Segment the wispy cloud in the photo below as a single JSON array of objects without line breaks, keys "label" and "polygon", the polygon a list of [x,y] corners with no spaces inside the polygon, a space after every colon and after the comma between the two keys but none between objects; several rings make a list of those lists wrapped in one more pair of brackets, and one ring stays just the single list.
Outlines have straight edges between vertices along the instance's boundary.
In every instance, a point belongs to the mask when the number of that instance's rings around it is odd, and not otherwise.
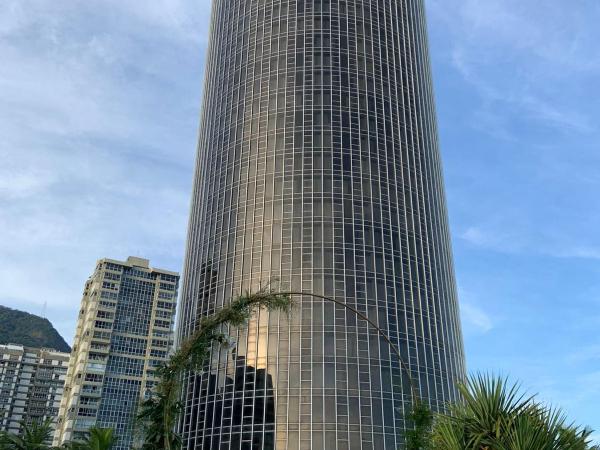
[{"label": "wispy cloud", "polygon": [[208,2],[165,0],[143,6],[129,0],[62,3],[37,0],[27,3],[11,0],[0,3],[0,213],[0,282],[3,286],[0,303],[40,313],[40,306],[47,301],[49,318],[58,322],[60,332],[68,339],[73,335],[81,288],[98,257],[124,258],[133,253],[150,258],[153,264],[179,271],[183,251],[200,100],[202,47],[207,35]]},{"label": "wispy cloud", "polygon": [[505,254],[521,254],[549,256],[553,258],[576,259],[587,259],[596,260],[600,259],[600,247],[584,242],[587,238],[571,236],[564,229],[562,234],[555,234],[542,229],[533,232],[528,228],[524,228],[521,224],[510,230],[495,224],[482,226],[468,226],[459,236],[461,240],[473,246],[492,251]]},{"label": "wispy cloud", "polygon": [[467,334],[483,334],[487,333],[493,329],[495,325],[491,315],[480,302],[469,292],[468,292],[459,285],[459,299],[460,309],[463,327]]},{"label": "wispy cloud", "polygon": [[600,343],[595,345],[588,345],[577,349],[567,356],[567,362],[571,364],[578,364],[591,362],[596,361],[600,361]]},{"label": "wispy cloud", "polygon": [[[596,342],[600,243],[600,203],[598,178],[600,130],[596,118],[600,113],[600,104],[594,100],[600,73],[599,21],[600,6],[596,0],[583,0],[568,4],[560,0],[548,0],[542,4],[531,0],[429,0],[431,40],[440,116],[441,141],[448,177],[449,206],[455,238],[457,274],[463,289],[472,295],[461,297],[469,364],[472,369],[501,368],[510,372],[550,402],[565,407],[573,420],[600,428],[597,406],[600,393],[595,387]],[[473,304],[492,318],[492,332],[477,332],[476,322],[485,330],[487,320],[469,310]],[[537,368],[526,367],[533,360]]]},{"label": "wispy cloud", "polygon": [[[550,0],[541,5],[533,0],[430,0],[435,80],[441,81],[442,145],[448,176],[459,279],[469,280],[460,295],[470,367],[477,369],[496,367],[519,376],[534,391],[542,390],[547,399],[568,405],[575,419],[599,426],[595,369],[586,367],[597,362],[593,348],[570,364],[563,334],[565,329],[597,333],[598,318],[590,304],[579,301],[597,275],[590,269],[599,253],[600,204],[598,197],[598,106],[594,99],[600,67],[597,24],[600,20],[600,6],[596,0],[583,0],[568,5],[562,0]],[[90,0],[77,2],[4,0],[0,2],[0,231],[0,303],[39,313],[47,300],[49,317],[68,340],[72,336],[83,283],[98,257],[143,254],[155,264],[176,270],[181,267],[197,127],[203,55],[208,30],[209,0],[158,0],[140,5],[139,0]],[[536,256],[509,268],[500,254]],[[487,250],[474,259],[472,247]],[[579,306],[585,317],[568,314]],[[559,274],[559,282],[544,278]]]},{"label": "wispy cloud", "polygon": [[554,256],[561,258],[593,259],[597,260],[600,259],[600,247],[584,246],[572,246],[574,247],[560,248],[550,254]]},{"label": "wispy cloud", "polygon": [[[585,25],[593,23],[593,17],[586,17],[579,8],[566,8],[563,2],[554,1],[546,2],[543,11],[531,2],[489,0],[483,1],[479,0],[457,1],[432,1],[430,8],[436,18],[444,22],[454,35],[450,60],[455,69],[472,85],[481,97],[488,121],[492,110],[496,116],[517,112],[556,131],[584,133],[591,133],[596,127],[587,109],[575,104],[557,103],[556,98],[568,98],[569,93],[578,88],[572,84],[575,79],[582,77],[596,77],[600,72],[600,53],[594,41],[595,37]],[[556,89],[549,89],[550,84],[542,80],[553,79]],[[502,134],[513,137],[505,128]]]},{"label": "wispy cloud", "polygon": [[[138,40],[151,40],[159,34],[160,40],[174,40],[181,44],[192,43],[196,45],[207,40],[207,21],[210,14],[210,2],[206,0],[197,1],[179,0],[157,0],[142,7],[136,0],[89,0],[85,4],[48,2],[41,0],[35,0],[25,4],[18,0],[5,0],[0,7],[0,36],[18,33],[30,33],[35,30],[31,26],[36,26],[36,31],[51,39],[58,40],[65,36],[76,37],[82,26],[93,32],[95,27],[106,19],[108,27],[104,28],[106,36],[117,30],[122,35],[128,35]],[[68,27],[69,22],[72,26]]]},{"label": "wispy cloud", "polygon": [[[489,78],[488,67],[482,66],[479,52],[470,53],[468,48],[458,47],[452,51],[452,63],[455,69],[471,84],[482,99],[482,107],[488,117],[493,114],[497,121],[501,120],[501,111],[508,109],[512,111],[518,111],[522,116],[554,128],[558,127],[566,131],[579,132],[588,134],[596,130],[591,120],[585,113],[576,109],[566,109],[564,105],[560,107],[547,95],[541,92],[537,92],[534,86],[517,73],[513,74],[514,78],[513,82],[494,78]],[[514,140],[514,136],[507,133],[505,121],[503,134]],[[486,123],[480,129],[484,130]],[[482,67],[486,67],[481,74]]]},{"label": "wispy cloud", "polygon": [[524,236],[519,236],[516,232],[512,234],[506,230],[492,229],[479,226],[472,226],[467,228],[464,232],[459,235],[461,239],[475,246],[502,252],[507,253],[513,253],[521,251],[523,247]]},{"label": "wispy cloud", "polygon": [[471,327],[480,332],[486,333],[492,330],[494,327],[491,317],[484,311],[480,308],[463,299],[460,304],[463,322],[467,327]]}]

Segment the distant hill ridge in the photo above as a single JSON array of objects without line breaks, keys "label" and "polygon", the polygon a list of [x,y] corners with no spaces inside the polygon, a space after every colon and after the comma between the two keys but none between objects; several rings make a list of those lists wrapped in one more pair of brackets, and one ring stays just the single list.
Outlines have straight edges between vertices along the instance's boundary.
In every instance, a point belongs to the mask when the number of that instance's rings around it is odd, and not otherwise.
[{"label": "distant hill ridge", "polygon": [[29,313],[5,307],[0,305],[0,344],[5,344],[12,343],[30,347],[41,348],[51,348],[63,352],[70,352],[71,349],[49,320]]}]

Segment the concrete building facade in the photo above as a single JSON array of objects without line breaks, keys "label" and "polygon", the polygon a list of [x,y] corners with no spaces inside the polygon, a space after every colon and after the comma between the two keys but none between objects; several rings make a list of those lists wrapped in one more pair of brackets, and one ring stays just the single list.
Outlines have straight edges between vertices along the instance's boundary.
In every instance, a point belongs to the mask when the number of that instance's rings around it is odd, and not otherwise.
[{"label": "concrete building facade", "polygon": [[130,257],[124,262],[105,258],[98,262],[94,272],[85,284],[71,358],[69,364],[64,396],[61,403],[57,430],[54,441],[55,445],[82,438],[91,426],[113,428],[119,439],[114,450],[129,450],[134,442],[134,419],[141,399],[154,386],[156,368],[165,362],[173,345],[173,333],[179,278],[178,273],[150,267],[148,260]]},{"label": "concrete building facade", "polygon": [[45,348],[39,349],[26,347],[15,344],[0,345],[0,431],[16,434],[20,434],[22,430],[22,424],[40,423],[51,420],[55,429],[67,373],[69,354]]}]

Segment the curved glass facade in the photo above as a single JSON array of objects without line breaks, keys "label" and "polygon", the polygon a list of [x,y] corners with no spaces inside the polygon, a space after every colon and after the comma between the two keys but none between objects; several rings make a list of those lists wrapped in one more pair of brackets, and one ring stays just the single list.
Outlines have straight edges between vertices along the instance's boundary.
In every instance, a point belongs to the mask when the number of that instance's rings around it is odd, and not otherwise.
[{"label": "curved glass facade", "polygon": [[[463,351],[436,127],[423,0],[214,0],[203,107],[180,312],[180,339],[192,332],[199,317],[212,313],[240,292],[277,279],[282,288],[328,295],[343,300],[374,320],[399,347],[422,397],[436,410],[457,397],[454,382],[464,374]],[[245,330],[231,331],[237,342],[234,351],[215,350],[211,364],[203,374],[190,374],[186,379],[182,431],[185,449],[390,450],[402,447],[406,416],[411,406],[411,388],[396,356],[374,330],[342,307],[305,297],[289,317],[264,312]]]}]

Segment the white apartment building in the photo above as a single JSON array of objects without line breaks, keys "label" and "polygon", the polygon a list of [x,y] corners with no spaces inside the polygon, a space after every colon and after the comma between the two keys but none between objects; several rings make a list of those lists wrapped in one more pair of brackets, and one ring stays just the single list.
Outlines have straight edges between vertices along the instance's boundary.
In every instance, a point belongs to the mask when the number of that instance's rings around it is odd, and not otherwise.
[{"label": "white apartment building", "polygon": [[52,418],[55,428],[67,372],[70,354],[44,348],[40,349],[26,347],[15,344],[0,345],[0,430],[14,434],[19,434],[23,423],[42,422]]}]

